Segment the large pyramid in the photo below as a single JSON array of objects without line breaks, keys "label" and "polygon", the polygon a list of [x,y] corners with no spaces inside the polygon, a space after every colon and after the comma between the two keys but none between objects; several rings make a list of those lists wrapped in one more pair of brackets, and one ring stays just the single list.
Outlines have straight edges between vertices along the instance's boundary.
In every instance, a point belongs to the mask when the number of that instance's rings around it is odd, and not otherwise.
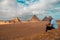
[{"label": "large pyramid", "polygon": [[48,21],[48,17],[46,15],[42,21]]},{"label": "large pyramid", "polygon": [[40,21],[38,17],[35,15],[33,15],[32,19],[29,21]]},{"label": "large pyramid", "polygon": [[20,22],[21,20],[17,17],[12,20],[12,21],[16,22]]}]

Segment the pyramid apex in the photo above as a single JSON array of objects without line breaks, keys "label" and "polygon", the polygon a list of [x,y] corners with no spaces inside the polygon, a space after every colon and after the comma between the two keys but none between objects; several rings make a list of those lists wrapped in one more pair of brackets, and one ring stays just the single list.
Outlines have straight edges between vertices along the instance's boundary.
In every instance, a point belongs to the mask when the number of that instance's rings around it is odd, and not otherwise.
[{"label": "pyramid apex", "polygon": [[13,21],[18,22],[20,22],[20,19],[17,17],[13,19]]},{"label": "pyramid apex", "polygon": [[35,15],[34,14],[30,21],[40,21],[38,17]]},{"label": "pyramid apex", "polygon": [[49,17],[45,16],[42,21],[47,21],[49,19],[47,18]]}]

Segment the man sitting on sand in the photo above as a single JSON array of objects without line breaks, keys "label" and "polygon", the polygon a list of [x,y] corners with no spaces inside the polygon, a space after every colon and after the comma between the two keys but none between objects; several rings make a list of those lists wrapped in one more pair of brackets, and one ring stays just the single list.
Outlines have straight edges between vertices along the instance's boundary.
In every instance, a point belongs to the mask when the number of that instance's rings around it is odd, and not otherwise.
[{"label": "man sitting on sand", "polygon": [[48,18],[49,22],[46,26],[46,33],[48,30],[57,29],[58,29],[58,25],[56,21],[57,20],[54,20],[50,15]]}]

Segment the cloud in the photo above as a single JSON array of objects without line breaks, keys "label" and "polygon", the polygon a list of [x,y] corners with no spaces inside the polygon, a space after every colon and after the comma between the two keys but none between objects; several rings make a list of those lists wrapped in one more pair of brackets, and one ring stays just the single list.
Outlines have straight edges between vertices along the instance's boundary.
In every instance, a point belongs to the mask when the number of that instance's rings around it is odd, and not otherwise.
[{"label": "cloud", "polygon": [[[49,0],[51,1],[45,0],[41,0],[38,2],[33,4],[28,6],[28,7],[23,6],[23,7],[19,9],[21,10],[17,10],[22,12],[23,10],[23,13],[28,12],[32,12],[37,11],[38,14],[38,11],[45,11],[50,9],[55,6],[50,3],[54,3],[58,0]],[[18,5],[20,5],[19,3]]]},{"label": "cloud", "polygon": [[[30,1],[27,1],[25,0],[26,3],[28,3],[29,2],[29,5],[25,6],[24,5],[19,3],[20,3],[14,0],[4,0],[0,2],[0,15],[2,18],[9,18],[9,17],[12,17],[13,18],[13,17],[17,17],[18,16],[19,17],[19,16],[23,16],[23,15],[37,15],[40,19],[41,17],[44,18],[45,16],[51,15],[51,16],[54,16],[55,17],[55,15],[59,15],[60,11],[59,10],[60,10],[60,6],[59,5],[60,5],[60,0],[40,0],[34,3],[35,2],[31,3]],[[41,16],[41,15],[43,15]],[[32,1],[32,0],[31,1]],[[56,13],[57,13],[57,14]],[[43,16],[43,17],[42,16]],[[57,17],[57,16],[56,17]]]},{"label": "cloud", "polygon": [[12,16],[16,15],[16,2],[13,0],[3,0],[0,4],[0,16],[2,16],[3,18],[6,17],[4,18],[9,17],[14,17]]}]

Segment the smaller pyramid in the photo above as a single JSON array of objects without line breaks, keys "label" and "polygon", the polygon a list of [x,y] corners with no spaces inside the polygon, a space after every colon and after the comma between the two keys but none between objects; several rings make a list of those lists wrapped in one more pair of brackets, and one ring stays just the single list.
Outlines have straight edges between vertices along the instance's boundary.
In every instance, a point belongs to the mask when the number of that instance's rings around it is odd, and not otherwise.
[{"label": "smaller pyramid", "polygon": [[60,22],[60,20],[55,20],[58,22]]},{"label": "smaller pyramid", "polygon": [[35,15],[33,15],[32,19],[29,21],[40,21],[38,17]]},{"label": "smaller pyramid", "polygon": [[42,21],[48,21],[48,17],[46,16],[45,16]]},{"label": "smaller pyramid", "polygon": [[20,22],[20,19],[17,17],[12,20],[14,22]]}]

